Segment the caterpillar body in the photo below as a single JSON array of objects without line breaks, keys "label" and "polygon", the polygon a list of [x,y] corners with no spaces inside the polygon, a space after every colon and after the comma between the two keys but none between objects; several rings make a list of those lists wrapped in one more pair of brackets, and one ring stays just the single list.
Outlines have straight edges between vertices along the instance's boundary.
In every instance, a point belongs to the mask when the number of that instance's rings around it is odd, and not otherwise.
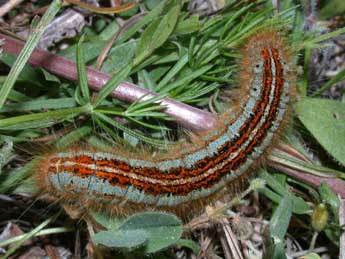
[{"label": "caterpillar body", "polygon": [[232,187],[241,179],[248,177],[253,168],[274,143],[282,128],[283,122],[286,116],[291,94],[293,90],[288,51],[278,33],[273,31],[259,33],[251,37],[244,48],[240,84],[241,97],[235,104],[233,109],[219,116],[217,127],[213,130],[194,137],[189,144],[182,145],[176,150],[159,155],[145,154],[131,154],[120,151],[111,151],[99,150],[89,147],[76,147],[63,151],[56,152],[43,156],[41,161],[40,170],[36,175],[38,184],[47,192],[60,198],[68,200],[71,204],[86,203],[95,206],[105,206],[121,212],[128,208],[135,209],[148,207],[172,210],[190,210],[194,202],[203,202],[211,197],[216,197],[227,188]]}]

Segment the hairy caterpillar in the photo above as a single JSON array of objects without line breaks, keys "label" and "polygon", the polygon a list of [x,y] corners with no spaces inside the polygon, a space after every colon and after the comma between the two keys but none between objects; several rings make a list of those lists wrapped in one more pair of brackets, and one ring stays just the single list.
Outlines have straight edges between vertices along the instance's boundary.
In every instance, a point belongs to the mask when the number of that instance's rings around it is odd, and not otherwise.
[{"label": "hairy caterpillar", "polygon": [[74,205],[83,204],[105,207],[120,213],[147,207],[179,211],[190,210],[195,202],[204,202],[212,197],[217,197],[228,188],[232,188],[242,179],[247,178],[253,168],[279,135],[286,115],[291,94],[293,90],[288,51],[278,33],[274,31],[266,31],[258,34],[250,38],[243,52],[242,70],[240,80],[241,97],[235,104],[233,109],[219,116],[217,127],[208,132],[195,136],[189,144],[182,145],[178,149],[154,156],[148,153],[126,153],[122,151],[97,150],[91,147],[77,147],[48,154],[42,157],[39,167],[41,168],[35,175],[38,183],[44,191],[65,200]]}]

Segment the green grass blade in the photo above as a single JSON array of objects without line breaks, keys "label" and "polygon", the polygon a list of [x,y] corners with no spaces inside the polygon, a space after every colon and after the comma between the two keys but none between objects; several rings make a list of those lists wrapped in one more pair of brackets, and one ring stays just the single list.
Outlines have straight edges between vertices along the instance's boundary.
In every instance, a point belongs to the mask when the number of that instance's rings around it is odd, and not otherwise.
[{"label": "green grass blade", "polygon": [[166,4],[170,0],[164,0],[154,9],[139,21],[134,25],[127,31],[125,32],[117,42],[116,45],[119,45],[123,43],[130,38],[140,29],[153,20],[159,16]]},{"label": "green grass blade", "polygon": [[141,140],[142,141],[156,146],[167,147],[168,145],[169,144],[165,141],[158,140],[151,138],[147,137],[132,130],[126,127],[112,119],[102,113],[96,112],[93,114],[99,118],[97,119],[99,119],[119,129],[136,138]]},{"label": "green grass blade", "polygon": [[[32,128],[31,124],[27,123],[34,123],[43,122],[55,122],[53,121],[74,117],[82,113],[91,113],[93,107],[89,104],[84,106],[73,108],[64,109],[53,111],[23,115],[13,117],[4,119],[0,119],[0,129],[7,130],[17,130],[27,128]],[[24,124],[27,127],[23,127]]]},{"label": "green grass blade", "polygon": [[58,109],[75,107],[76,103],[73,98],[61,98],[59,99],[50,99],[38,100],[30,101],[24,102],[26,101],[21,101],[20,103],[16,103],[7,105],[0,110],[0,113],[11,112],[18,112],[33,111],[37,111],[51,109]]},{"label": "green grass blade", "polygon": [[93,105],[95,107],[96,107],[113,91],[117,88],[117,86],[129,76],[132,67],[129,65],[123,68],[108,81],[101,90],[98,95]]},{"label": "green grass blade", "polygon": [[169,71],[159,83],[156,88],[156,91],[159,91],[168,84],[171,79],[179,73],[188,62],[188,56],[187,54],[180,58],[179,60]]},{"label": "green grass blade", "polygon": [[0,109],[2,108],[7,98],[19,75],[34,49],[44,32],[45,29],[55,16],[62,6],[61,0],[54,0],[46,11],[38,25],[33,31],[25,45],[14,64],[11,69],[3,86],[0,90]]},{"label": "green grass blade", "polygon": [[330,88],[336,83],[340,81],[345,79],[345,69],[344,69],[327,82],[318,90],[311,95],[313,97],[317,97],[321,95],[322,93],[326,91]]},{"label": "green grass blade", "polygon": [[79,41],[77,45],[76,58],[78,76],[79,84],[79,88],[82,95],[82,97],[85,102],[84,104],[88,102],[90,102],[90,91],[89,91],[87,78],[86,71],[85,60],[82,47],[84,36],[82,36]]},{"label": "green grass blade", "polygon": [[91,133],[92,129],[92,127],[90,126],[83,126],[65,135],[56,142],[55,145],[58,149],[63,149],[70,146],[74,143],[75,143]]},{"label": "green grass blade", "polygon": [[34,229],[27,233],[21,236],[21,239],[17,241],[17,243],[9,249],[6,253],[2,258],[7,258],[13,253],[22,245],[28,240],[39,233],[42,229],[55,220],[56,216],[54,216],[49,218],[43,222],[38,226]]},{"label": "green grass blade", "polygon": [[177,80],[161,90],[162,93],[167,93],[182,85],[187,84],[193,80],[197,78],[205,73],[213,67],[213,63],[212,65],[207,65],[200,68]]}]

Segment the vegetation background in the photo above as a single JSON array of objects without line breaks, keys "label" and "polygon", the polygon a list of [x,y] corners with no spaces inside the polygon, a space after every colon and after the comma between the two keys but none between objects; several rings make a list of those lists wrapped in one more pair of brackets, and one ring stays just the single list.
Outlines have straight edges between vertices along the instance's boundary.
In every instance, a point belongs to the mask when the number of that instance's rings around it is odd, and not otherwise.
[{"label": "vegetation background", "polygon": [[[0,84],[0,258],[175,258],[300,258],[309,259],[345,257],[345,237],[342,233],[345,217],[345,185],[343,179],[345,175],[345,36],[345,2],[341,0],[320,1],[304,0],[261,0],[243,1],[221,0],[148,0],[137,2],[133,8],[113,15],[113,6],[125,5],[127,1],[113,0],[105,1],[89,0],[87,5],[74,1],[11,1],[2,1],[0,38],[7,37],[13,48],[3,45]],[[267,165],[256,172],[246,188],[206,208],[204,213],[188,219],[181,219],[172,214],[160,212],[137,213],[126,218],[112,217],[96,211],[80,212],[69,209],[44,196],[37,197],[38,189],[31,176],[35,169],[35,158],[45,150],[53,148],[62,149],[79,142],[101,147],[122,147],[158,150],[167,146],[168,141],[185,138],[181,125],[193,127],[192,122],[180,122],[178,114],[172,119],[155,102],[167,97],[213,113],[219,113],[227,109],[236,96],[241,48],[248,37],[267,27],[282,32],[293,53],[294,70],[297,76],[297,93],[289,126],[282,138],[283,142],[268,158]],[[156,93],[156,97],[144,101],[124,100],[108,97],[124,80]],[[92,91],[101,86],[86,80],[86,65],[97,69],[92,75],[95,81],[110,79],[97,95]],[[39,48],[53,53],[51,65],[33,60],[38,55],[33,48]],[[22,44],[13,38],[26,39],[26,45]],[[17,59],[14,50],[23,49]],[[71,73],[73,67],[77,67],[77,73]]]}]

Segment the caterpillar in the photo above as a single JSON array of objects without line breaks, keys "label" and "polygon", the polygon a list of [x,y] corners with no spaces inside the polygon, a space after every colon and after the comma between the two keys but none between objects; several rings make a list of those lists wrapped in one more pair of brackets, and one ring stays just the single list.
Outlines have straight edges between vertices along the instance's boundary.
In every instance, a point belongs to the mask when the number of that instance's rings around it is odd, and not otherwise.
[{"label": "caterpillar", "polygon": [[212,130],[195,135],[188,144],[182,144],[176,149],[157,155],[146,153],[130,153],[119,150],[102,150],[86,146],[78,146],[66,150],[48,153],[41,158],[38,171],[35,175],[38,184],[43,191],[77,206],[87,205],[105,207],[119,213],[146,208],[180,211],[187,213],[193,209],[197,203],[205,203],[231,189],[243,179],[247,178],[280,136],[287,115],[291,96],[294,90],[290,63],[289,52],[278,32],[274,31],[267,31],[256,34],[249,39],[243,49],[242,67],[239,79],[241,95],[235,103],[232,109],[219,116],[217,126]]}]

